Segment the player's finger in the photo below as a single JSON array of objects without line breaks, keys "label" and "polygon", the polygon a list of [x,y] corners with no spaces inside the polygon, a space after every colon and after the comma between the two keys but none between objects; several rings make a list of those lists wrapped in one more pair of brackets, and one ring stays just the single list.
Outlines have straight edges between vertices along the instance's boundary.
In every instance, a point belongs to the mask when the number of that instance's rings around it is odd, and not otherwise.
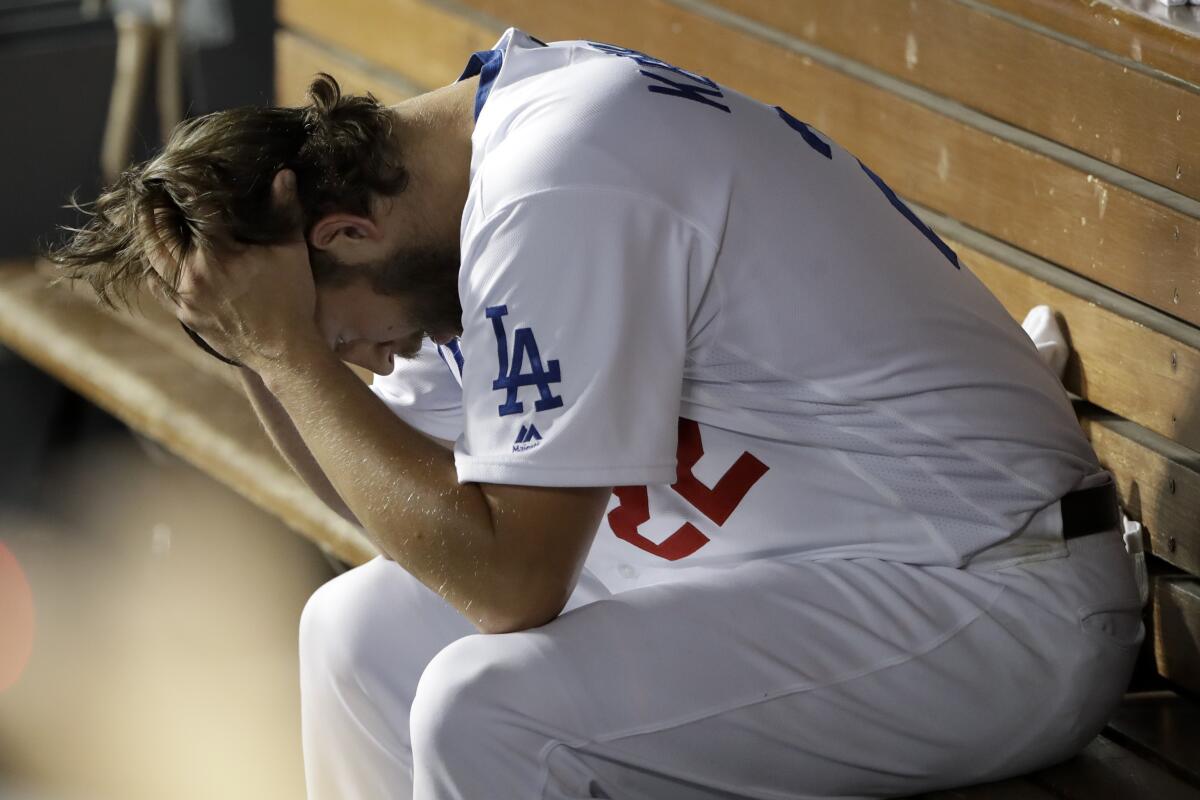
[{"label": "player's finger", "polygon": [[295,172],[286,168],[278,171],[273,178],[271,189],[271,201],[273,210],[291,231],[295,238],[303,238],[302,223],[303,213],[299,200]]},{"label": "player's finger", "polygon": [[153,267],[147,266],[144,272],[144,283],[152,297],[161,304],[167,307],[178,305],[178,300],[173,290]]},{"label": "player's finger", "polygon": [[173,305],[180,306],[185,298],[203,286],[220,263],[220,259],[213,258],[202,248],[193,248],[185,253],[181,245],[172,245],[173,239],[164,233],[164,226],[160,215],[145,209],[139,216],[139,240],[148,266],[161,280],[159,287]]},{"label": "player's finger", "polygon": [[175,266],[173,257],[163,240],[157,219],[152,211],[148,209],[142,209],[139,213],[137,225],[137,239],[148,266],[164,278],[174,270],[170,269]]},{"label": "player's finger", "polygon": [[179,287],[182,266],[176,253],[169,247],[163,234],[160,222],[152,210],[144,209],[139,214],[137,225],[137,239],[147,266],[148,282],[160,299],[166,298],[173,304],[178,304],[176,293]]}]

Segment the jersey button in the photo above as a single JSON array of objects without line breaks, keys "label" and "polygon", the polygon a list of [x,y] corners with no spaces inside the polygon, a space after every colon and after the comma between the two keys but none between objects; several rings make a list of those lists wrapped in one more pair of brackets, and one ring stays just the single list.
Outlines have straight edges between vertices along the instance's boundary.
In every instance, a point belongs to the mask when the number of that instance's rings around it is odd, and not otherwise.
[{"label": "jersey button", "polygon": [[623,578],[628,579],[636,578],[638,573],[632,566],[621,562],[617,567],[618,574]]}]

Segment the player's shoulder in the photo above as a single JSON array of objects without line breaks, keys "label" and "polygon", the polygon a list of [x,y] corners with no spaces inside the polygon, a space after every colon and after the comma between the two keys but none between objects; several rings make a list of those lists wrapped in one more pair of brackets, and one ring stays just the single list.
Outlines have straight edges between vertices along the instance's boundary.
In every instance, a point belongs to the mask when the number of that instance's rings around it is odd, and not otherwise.
[{"label": "player's shoulder", "polygon": [[551,204],[568,195],[578,197],[618,191],[635,195],[654,195],[654,183],[646,173],[637,169],[638,159],[630,156],[625,144],[604,135],[593,127],[585,129],[569,119],[556,115],[552,118],[525,122],[499,140],[494,140],[480,157],[472,178],[472,201],[468,208],[468,221],[482,221],[519,203],[526,205]]},{"label": "player's shoulder", "polygon": [[[586,39],[545,42],[518,29],[510,28],[501,38],[493,52],[499,53],[491,89],[497,91],[523,87],[530,81],[540,81],[573,89],[583,89],[607,78],[619,84],[620,78],[627,78],[631,65],[612,59],[614,55],[626,55],[636,52]],[[588,98],[587,92],[574,92],[582,101]]]},{"label": "player's shoulder", "polygon": [[505,45],[505,61],[476,124],[471,188],[464,228],[464,245],[473,233],[483,233],[482,224],[511,212],[516,205],[552,204],[560,198],[572,204],[580,219],[601,225],[619,195],[623,207],[637,206],[647,218],[673,215],[690,222],[712,235],[719,229],[738,160],[737,138],[730,132],[724,102],[732,102],[720,87],[705,78],[634,50],[591,41],[554,42],[542,48],[531,37],[512,34]]},{"label": "player's shoulder", "polygon": [[600,75],[597,71],[562,70],[574,73],[571,77],[555,74],[540,80],[526,80],[493,93],[477,124],[475,164],[472,173],[472,189],[477,192],[478,211],[487,216],[515,202],[549,192],[598,190],[653,194],[663,179],[653,167],[653,155],[671,142],[671,137],[630,137],[629,124],[640,112],[630,100],[640,99],[637,86],[622,69],[605,67]]}]

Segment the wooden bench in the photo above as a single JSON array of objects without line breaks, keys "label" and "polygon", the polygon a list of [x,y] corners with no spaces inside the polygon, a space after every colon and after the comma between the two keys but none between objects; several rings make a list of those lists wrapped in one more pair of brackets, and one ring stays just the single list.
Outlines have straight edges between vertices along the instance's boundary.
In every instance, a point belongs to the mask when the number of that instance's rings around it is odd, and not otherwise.
[{"label": "wooden bench", "polygon": [[[807,0],[802,4],[779,0],[435,0],[278,0],[277,97],[281,103],[298,103],[313,72],[330,71],[348,88],[394,102],[455,79],[469,52],[489,48],[504,28],[514,24],[544,39],[591,38],[641,49],[789,110],[846,145],[903,195],[1017,317],[1043,302],[1058,310],[1074,347],[1065,382],[1078,401],[1080,420],[1105,465],[1115,473],[1124,507],[1145,526],[1153,578],[1145,661],[1127,701],[1102,736],[1069,762],[1021,778],[932,796],[950,798],[1200,798],[1200,706],[1184,695],[1200,691],[1200,496],[1200,153],[1200,35],[1160,22],[1128,10],[1086,0]],[[275,513],[327,551],[348,563],[360,563],[375,552],[360,534],[317,501],[270,448],[230,370],[199,352],[151,303],[145,320],[118,319],[98,309],[88,296],[49,288],[27,264],[0,268],[0,340],[121,418]]]},{"label": "wooden bench", "polygon": [[187,338],[178,324],[148,298],[140,304],[145,316],[118,316],[101,308],[89,291],[48,288],[47,274],[26,263],[0,263],[0,342],[128,424],[273,513],[335,557],[352,564],[361,563],[377,553],[365,536],[322,503],[283,461],[267,437],[242,390],[236,371],[202,352]]}]

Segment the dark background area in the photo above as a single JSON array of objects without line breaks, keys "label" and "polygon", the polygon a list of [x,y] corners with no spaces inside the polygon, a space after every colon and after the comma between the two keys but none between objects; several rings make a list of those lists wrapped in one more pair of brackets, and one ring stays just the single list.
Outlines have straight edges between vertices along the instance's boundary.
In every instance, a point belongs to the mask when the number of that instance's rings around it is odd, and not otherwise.
[{"label": "dark background area", "polygon": [[[55,236],[55,226],[73,221],[71,213],[61,208],[72,191],[78,190],[81,200],[94,197],[99,187],[99,153],[114,70],[116,36],[111,17],[107,12],[94,19],[85,19],[79,0],[0,0],[0,108],[4,123],[0,128],[0,159],[4,185],[0,193],[0,259],[33,255],[37,243]],[[273,83],[273,6],[269,0],[236,0],[231,3],[235,34],[229,45],[198,50],[185,58],[185,106],[190,116],[239,105],[270,103]],[[161,140],[154,107],[153,80],[146,82],[133,158],[140,161],[155,150]]]},{"label": "dark background area", "polygon": [[[85,17],[80,0],[0,0],[0,179],[0,261],[32,260],[40,248],[59,238],[59,226],[79,223],[79,214],[64,206],[74,191],[82,202],[94,198],[101,187],[100,152],[115,66],[116,32],[107,3],[99,16]],[[0,506],[41,506],[39,491],[51,461],[96,436],[125,435],[123,426],[0,346]],[[273,91],[273,4],[268,0],[234,0],[231,4],[234,37],[227,45],[184,50],[184,106],[189,117],[240,105],[270,103]],[[161,145],[152,73],[145,81],[132,160],[143,160]]]}]

